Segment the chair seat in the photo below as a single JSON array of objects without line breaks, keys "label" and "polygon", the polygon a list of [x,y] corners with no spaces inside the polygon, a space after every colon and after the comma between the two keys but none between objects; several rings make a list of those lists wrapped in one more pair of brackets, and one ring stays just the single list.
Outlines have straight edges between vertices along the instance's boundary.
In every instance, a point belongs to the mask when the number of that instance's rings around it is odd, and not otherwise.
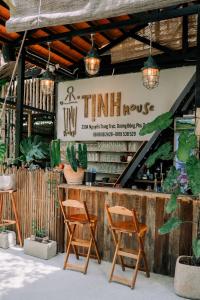
[{"label": "chair seat", "polygon": [[[82,224],[86,224],[89,223],[87,217],[86,219],[86,215],[84,214],[72,214],[74,215],[66,216],[67,221],[72,222],[78,222]],[[94,215],[89,215],[90,221],[90,222],[95,223],[97,222],[97,217]]]},{"label": "chair seat", "polygon": [[[130,233],[134,233],[135,232],[135,228],[133,222],[131,221],[116,221],[114,222],[113,223],[113,229],[117,230],[118,231]],[[144,224],[140,223],[138,224],[139,226],[139,234],[140,236],[144,236],[147,230],[147,226]]]}]

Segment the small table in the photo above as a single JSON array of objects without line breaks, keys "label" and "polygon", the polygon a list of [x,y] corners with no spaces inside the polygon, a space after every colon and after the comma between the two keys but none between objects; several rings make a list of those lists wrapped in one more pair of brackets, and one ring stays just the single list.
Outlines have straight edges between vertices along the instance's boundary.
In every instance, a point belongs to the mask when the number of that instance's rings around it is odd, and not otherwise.
[{"label": "small table", "polygon": [[[17,209],[16,206],[16,190],[12,190],[2,191],[0,189],[0,227],[16,224],[16,227],[19,241],[21,248],[22,246],[22,239],[21,235],[19,222]],[[12,204],[12,208],[14,213],[15,220],[12,220],[2,219],[3,209],[3,203],[5,200],[4,198],[3,200],[3,195],[7,195],[5,194],[9,195],[9,199],[10,199]]]}]

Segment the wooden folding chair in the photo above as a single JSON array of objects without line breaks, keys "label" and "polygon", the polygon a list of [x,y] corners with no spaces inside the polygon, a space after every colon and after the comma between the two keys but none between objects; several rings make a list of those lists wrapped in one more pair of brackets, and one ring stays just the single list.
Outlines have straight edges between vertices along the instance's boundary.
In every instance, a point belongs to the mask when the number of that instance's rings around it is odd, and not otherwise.
[{"label": "wooden folding chair", "polygon": [[[116,206],[110,207],[106,204],[105,208],[107,214],[109,227],[112,233],[116,248],[113,259],[111,272],[110,274],[109,281],[113,281],[130,286],[132,288],[134,288],[138,271],[140,268],[140,264],[142,258],[144,262],[144,271],[146,272],[146,276],[150,277],[148,266],[144,249],[144,240],[147,229],[147,226],[138,222],[137,214],[135,210],[130,210],[124,207],[120,206]],[[125,271],[124,257],[133,258],[136,262],[132,278],[129,280],[125,278],[120,276],[114,275],[114,271],[116,263],[117,257],[119,257],[121,266],[123,271]],[[135,236],[138,245],[138,249],[127,249],[121,247],[122,235],[125,234],[131,235],[131,237]],[[114,219],[112,215],[120,215],[124,217],[123,220],[116,221],[116,216]]]},{"label": "wooden folding chair", "polygon": [[[88,213],[86,202],[82,201],[68,199],[64,201],[59,200],[64,218],[64,221],[67,227],[68,237],[68,243],[66,246],[66,254],[64,262],[64,269],[68,269],[82,272],[86,274],[90,257],[91,257],[91,253],[92,245],[94,245],[97,260],[100,265],[101,262],[100,257],[95,236],[95,233],[97,225],[97,217]],[[88,248],[88,251],[86,255],[86,261],[84,265],[70,264],[68,261],[70,253],[70,248],[72,247],[74,253],[77,259],[79,259],[79,255],[82,255],[78,251],[78,247]],[[78,226],[80,226],[84,229],[85,225],[88,225],[89,228],[90,238],[89,240],[75,238],[75,231]],[[79,212],[75,214],[70,214],[70,208],[73,208],[73,210],[79,210]]]}]

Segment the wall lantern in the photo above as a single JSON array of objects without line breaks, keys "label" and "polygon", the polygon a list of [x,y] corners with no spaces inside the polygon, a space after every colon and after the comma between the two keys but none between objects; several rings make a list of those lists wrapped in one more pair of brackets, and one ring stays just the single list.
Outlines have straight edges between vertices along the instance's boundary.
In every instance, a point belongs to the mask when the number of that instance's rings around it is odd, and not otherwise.
[{"label": "wall lantern", "polygon": [[50,43],[48,43],[49,53],[47,64],[46,66],[46,70],[43,74],[41,78],[40,85],[41,83],[41,89],[43,94],[48,95],[52,94],[54,90],[54,85],[55,77],[54,73],[55,67],[52,65],[50,65]]},{"label": "wall lantern", "polygon": [[152,89],[158,86],[159,82],[159,69],[156,63],[151,54],[152,54],[152,24],[149,24],[149,29],[150,35],[149,33],[150,39],[150,51],[149,56],[147,60],[144,64],[144,66],[142,69],[142,73],[143,85],[148,89]]},{"label": "wall lantern", "polygon": [[92,45],[91,49],[88,54],[84,59],[86,72],[89,74],[87,75],[93,76],[97,74],[99,72],[101,59],[100,58],[94,46],[93,34],[91,34],[91,37]]}]

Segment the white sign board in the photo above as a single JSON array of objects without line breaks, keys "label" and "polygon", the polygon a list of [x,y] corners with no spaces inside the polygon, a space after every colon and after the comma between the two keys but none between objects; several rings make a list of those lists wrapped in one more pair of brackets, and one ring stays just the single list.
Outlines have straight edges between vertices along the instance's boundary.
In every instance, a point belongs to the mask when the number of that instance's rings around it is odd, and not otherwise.
[{"label": "white sign board", "polygon": [[140,137],[139,132],[144,124],[151,121],[157,116],[164,112],[168,111],[194,73],[194,67],[183,67],[172,69],[164,70],[160,72],[160,83],[158,87],[152,90],[147,90],[142,84],[141,73],[130,74],[100,77],[71,81],[59,83],[58,88],[57,134],[57,137],[64,141],[103,141],[109,140],[138,141],[146,139],[150,137]]}]

